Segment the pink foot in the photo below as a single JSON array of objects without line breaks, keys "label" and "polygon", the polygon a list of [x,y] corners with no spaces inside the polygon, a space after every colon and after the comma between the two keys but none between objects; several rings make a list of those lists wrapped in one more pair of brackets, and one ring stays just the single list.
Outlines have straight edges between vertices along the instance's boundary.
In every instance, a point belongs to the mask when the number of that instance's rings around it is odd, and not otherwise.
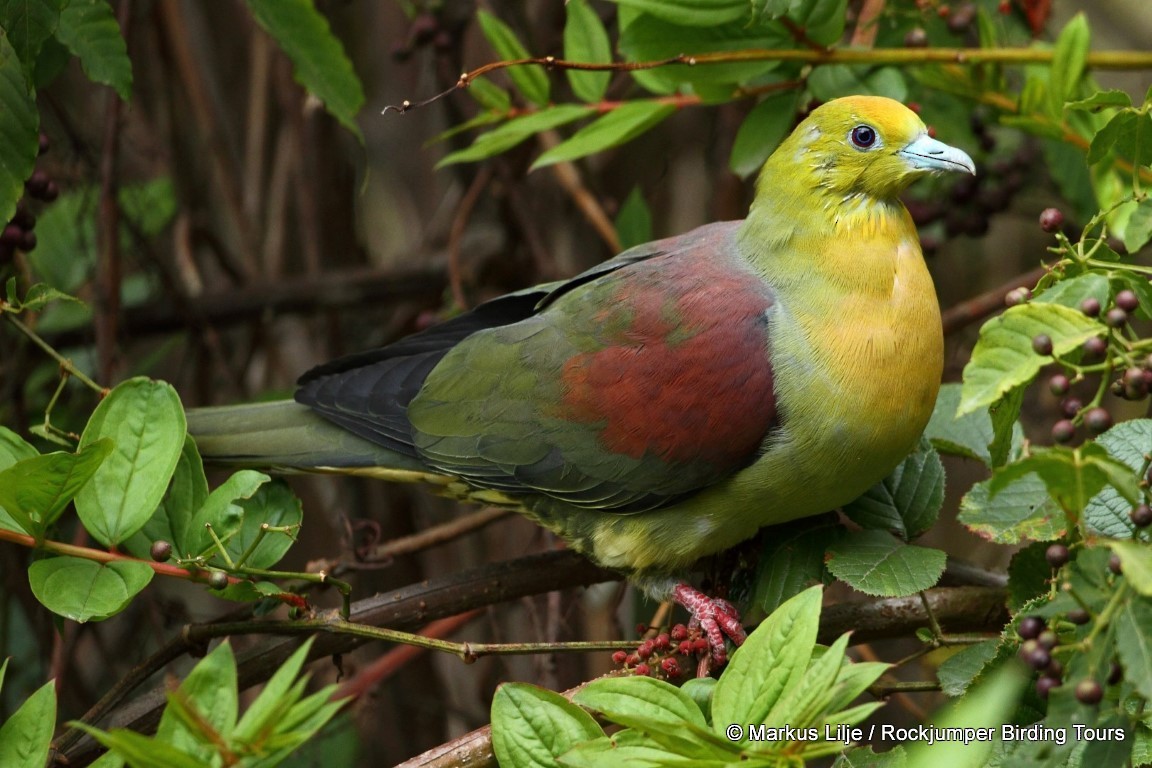
[{"label": "pink foot", "polygon": [[737,610],[727,601],[709,596],[684,583],[679,583],[673,588],[672,599],[687,610],[691,616],[689,628],[699,627],[706,637],[712,652],[712,659],[717,667],[724,665],[727,659],[725,641],[725,635],[738,646],[742,644],[746,638]]}]

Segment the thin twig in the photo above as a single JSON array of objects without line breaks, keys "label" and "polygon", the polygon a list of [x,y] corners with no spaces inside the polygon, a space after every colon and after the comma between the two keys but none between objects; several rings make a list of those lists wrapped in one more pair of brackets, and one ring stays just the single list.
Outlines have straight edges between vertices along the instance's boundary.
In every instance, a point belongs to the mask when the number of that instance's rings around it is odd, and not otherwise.
[{"label": "thin twig", "polygon": [[372,548],[362,559],[369,562],[385,560],[402,555],[418,552],[454,540],[512,514],[513,510],[496,507],[488,507],[445,523],[425,529],[415,534],[391,540]]},{"label": "thin twig", "polygon": [[491,180],[493,172],[490,166],[485,165],[477,173],[460,201],[452,221],[447,245],[449,281],[454,302],[461,310],[469,308],[464,292],[460,256],[462,239],[472,212],[482,193]]}]

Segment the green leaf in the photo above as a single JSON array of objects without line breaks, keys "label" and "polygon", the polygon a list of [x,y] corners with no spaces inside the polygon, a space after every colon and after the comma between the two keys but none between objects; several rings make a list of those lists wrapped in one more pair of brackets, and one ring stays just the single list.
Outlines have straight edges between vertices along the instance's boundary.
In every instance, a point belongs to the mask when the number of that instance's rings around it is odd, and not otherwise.
[{"label": "green leaf", "polygon": [[1128,583],[1139,593],[1147,597],[1152,597],[1152,546],[1144,542],[1129,540],[1113,540],[1107,542],[1108,546],[1120,559],[1123,574]]},{"label": "green leaf", "polygon": [[683,26],[705,28],[731,22],[742,22],[749,17],[750,6],[747,0],[611,0],[620,5],[650,14],[659,19]]},{"label": "green leaf", "polygon": [[131,602],[132,598],[146,587],[154,575],[154,571],[145,563],[129,560],[120,560],[103,563],[77,557],[63,556],[39,560],[31,564],[28,572],[31,589],[36,598],[51,611],[79,623],[104,620],[120,612]]},{"label": "green leaf", "polygon": [[[1025,606],[1043,595],[1048,589],[1048,583],[1052,576],[1052,569],[1046,558],[1046,551],[1049,545],[1044,541],[1037,541],[1020,549],[1012,556],[1008,570],[1008,609],[1015,614],[1021,612]],[[1042,483],[1036,478],[1037,483]]]},{"label": "green leaf", "polygon": [[[1111,457],[1127,466],[1134,476],[1143,469],[1144,455],[1152,445],[1152,419],[1133,419],[1115,425],[1096,439],[1096,444],[1103,447]],[[1133,504],[1110,486],[1104,488],[1090,500],[1084,511],[1084,519],[1089,528],[1105,535],[1117,538],[1130,538],[1132,534],[1132,525],[1128,516]]]},{"label": "green leaf", "polygon": [[810,587],[826,581],[824,561],[826,549],[844,530],[836,519],[823,518],[800,520],[764,529],[759,537],[759,551],[752,605],[767,614],[775,610],[788,599]]},{"label": "green leaf", "polygon": [[1088,443],[1076,448],[1059,446],[1051,448],[1034,448],[1031,455],[1014,463],[997,469],[990,480],[989,489],[993,498],[1002,489],[1017,479],[1034,472],[1044,481],[1049,493],[1065,511],[1079,515],[1085,508],[1089,500],[1107,485],[1111,485],[1135,507],[1140,493],[1136,479],[1125,465],[1109,456],[1104,448],[1094,443]]},{"label": "green leaf", "polygon": [[[168,692],[168,705],[162,715],[156,734],[156,740],[200,759],[202,766],[214,762],[209,758],[214,752],[199,723],[205,723],[226,739],[231,735],[237,723],[238,703],[237,673],[235,659],[229,642],[224,641],[198,662],[176,691]],[[193,710],[199,717],[199,722],[189,721],[186,714]]]},{"label": "green leaf", "polygon": [[[160,539],[171,543],[190,540],[192,536],[189,530],[194,512],[201,508],[208,496],[209,490],[202,462],[194,440],[187,436],[169,486],[160,505],[144,526],[125,542],[126,549],[143,560],[149,557],[152,543]],[[179,557],[191,554],[174,547],[174,553]]]},{"label": "green leaf", "polygon": [[185,415],[176,392],[169,384],[140,377],[123,382],[112,390],[96,408],[81,438],[81,448],[106,437],[113,440],[115,448],[86,486],[76,496],[76,508],[87,530],[105,546],[115,546],[139,530],[152,515],[160,503],[180,457],[186,434]]},{"label": "green leaf", "polygon": [[990,491],[990,481],[986,480],[975,484],[961,501],[958,520],[976,534],[990,541],[1001,544],[1016,544],[1026,539],[1045,541],[1056,539],[1064,535],[1066,527],[1066,519],[1060,506],[1050,497],[1044,481],[1035,473],[1029,473],[1014,480],[1000,489],[993,495]]},{"label": "green leaf", "polygon": [[1022,429],[1019,422],[1025,387],[1021,386],[1010,391],[999,400],[991,405],[988,410],[993,430],[993,438],[988,447],[990,461],[993,468],[1004,465],[1013,453],[1018,452],[1022,439]]},{"label": "green leaf", "polygon": [[213,550],[213,540],[207,529],[211,529],[221,541],[227,543],[243,524],[244,508],[234,502],[252,497],[262,485],[270,481],[270,476],[253,470],[238,470],[212,492],[193,516],[192,523],[185,532],[187,538],[173,542],[179,552],[197,555]]},{"label": "green leaf", "polygon": [[283,718],[287,709],[299,700],[299,694],[294,694],[293,689],[313,642],[314,638],[310,637],[296,649],[267,682],[236,725],[232,735],[237,742],[252,744],[276,729],[277,721]]},{"label": "green leaf", "polygon": [[[269,484],[260,486],[251,497],[238,502],[243,509],[243,525],[229,541],[227,548],[234,561],[238,561],[257,539],[263,526],[284,527],[300,526],[303,514],[301,502],[283,480],[275,480]],[[270,568],[280,560],[295,541],[295,535],[281,532],[268,532],[251,552],[243,564],[252,568]]]},{"label": "green leaf", "polygon": [[1140,202],[1132,213],[1125,227],[1124,234],[1124,241],[1125,247],[1130,254],[1134,254],[1146,245],[1152,237],[1152,198],[1146,198]]},{"label": "green leaf", "polygon": [[1032,338],[1039,334],[1047,334],[1052,340],[1055,355],[1065,355],[1077,348],[1088,339],[1106,333],[1106,327],[1078,311],[1053,303],[1032,302],[1013,307],[984,324],[972,356],[963,373],[963,385],[957,417],[994,403],[1010,391],[1033,380],[1043,366],[1050,362],[1050,357],[1037,354],[1032,348]]},{"label": "green leaf", "polygon": [[98,470],[113,448],[111,441],[101,440],[85,447],[76,453],[54,452],[21,460],[0,472],[0,504],[11,518],[27,533],[39,539],[54,522]]},{"label": "green leaf", "polygon": [[815,98],[825,101],[843,96],[858,94],[885,96],[900,101],[907,100],[907,83],[899,70],[893,67],[882,67],[872,70],[860,66],[836,64],[815,67],[807,82]]},{"label": "green leaf", "polygon": [[860,497],[844,506],[843,512],[861,527],[888,531],[907,541],[915,538],[927,531],[936,521],[944,496],[944,469],[939,457],[927,437],[922,437],[915,451],[905,458],[895,470]]},{"label": "green leaf", "polygon": [[45,283],[36,283],[29,288],[23,300],[16,302],[9,301],[21,311],[37,311],[54,301],[68,301],[83,304],[81,300],[71,295],[55,289]]},{"label": "green leaf", "polygon": [[437,168],[456,163],[478,161],[501,153],[518,145],[532,136],[593,114],[595,110],[590,107],[579,105],[560,105],[509,120],[507,123],[477,137],[469,147],[449,154],[437,163]]},{"label": "green leaf", "polygon": [[624,104],[582,128],[567,140],[543,153],[531,166],[533,170],[560,162],[574,160],[628,142],[657,125],[676,111],[674,106],[653,101],[637,101]]},{"label": "green leaf", "polygon": [[939,550],[907,545],[883,531],[865,530],[850,533],[829,547],[827,567],[833,575],[858,591],[875,596],[901,597],[935,586],[943,572],[946,558],[945,553]]},{"label": "green leaf", "polygon": [[363,137],[355,118],[365,101],[362,86],[339,40],[333,35],[326,19],[316,8],[311,0],[245,0],[254,19],[277,43],[293,63],[293,71],[296,81],[322,102],[330,113],[363,143]]},{"label": "green leaf", "polygon": [[[816,640],[823,589],[817,585],[786,601],[752,632],[741,647],[737,649],[715,688],[712,703],[712,718],[719,728],[731,723],[761,723],[784,695],[799,683],[808,667]],[[767,725],[790,724],[786,721]]]},{"label": "green leaf", "polygon": [[[792,41],[786,30],[779,24],[764,26],[748,24],[741,20],[724,23],[717,20],[706,23],[677,23],[654,15],[640,14],[630,19],[621,8],[619,50],[630,61],[652,61],[674,59],[685,54],[696,55],[758,49],[791,48]],[[766,75],[781,67],[778,61],[737,61],[704,65],[677,64],[632,73],[633,78],[643,87],[655,93],[674,93],[689,87],[706,99],[703,89],[711,89],[717,99],[730,100],[733,89],[741,85],[762,84]]]},{"label": "green leaf", "polygon": [[92,80],[112,87],[124,102],[130,101],[133,81],[131,62],[127,53],[126,44],[112,8],[106,0],[70,0],[61,11],[55,37],[78,58],[86,75]]},{"label": "green leaf", "polygon": [[[39,116],[34,97],[28,85],[22,64],[7,35],[0,31],[0,221],[9,221],[16,210],[17,201],[24,196],[23,182],[31,175],[38,154]],[[9,0],[9,7],[18,4],[13,0]]]},{"label": "green leaf", "polygon": [[1125,673],[1123,678],[1131,683],[1145,700],[1152,700],[1152,602],[1144,598],[1136,598],[1125,601],[1120,607],[1116,620],[1116,650]]},{"label": "green leaf", "polygon": [[1092,298],[1096,299],[1106,306],[1110,293],[1110,282],[1107,274],[1099,271],[1090,271],[1076,277],[1059,281],[1037,295],[1034,300],[1038,302],[1054,303],[1078,310],[1079,306],[1085,299]]},{"label": "green leaf", "polygon": [[1083,73],[1090,42],[1090,33],[1088,23],[1083,13],[1079,13],[1065,24],[1058,37],[1055,45],[1049,79],[1049,111],[1052,116],[1058,118],[1062,115],[1064,105],[1075,93]]},{"label": "green leaf", "polygon": [[717,680],[711,677],[692,678],[684,682],[680,690],[694,701],[708,723],[711,724],[711,702]]},{"label": "green leaf", "polygon": [[[484,35],[498,56],[503,60],[515,60],[533,58],[508,25],[491,13],[481,10],[477,14],[477,19]],[[513,83],[526,99],[540,107],[544,107],[549,101],[550,86],[547,75],[539,66],[533,65],[512,66],[506,70]]]},{"label": "green leaf", "polygon": [[[976,459],[991,467],[991,455],[989,449],[995,438],[991,417],[986,410],[976,410],[961,416],[956,416],[961,396],[961,384],[949,383],[941,386],[933,413],[924,433],[939,452]],[[1022,430],[1017,423],[1013,428],[1013,444],[1018,444],[1022,438]]]},{"label": "green leaf", "polygon": [[[206,763],[200,758],[165,743],[162,748],[158,748],[158,739],[150,738],[126,729],[113,729],[107,733],[82,722],[74,721],[70,725],[88,734],[110,750],[109,754],[118,754],[134,768],[203,768]],[[99,762],[92,765],[99,766]]]},{"label": "green leaf", "polygon": [[907,768],[907,758],[903,746],[897,745],[888,751],[878,753],[872,752],[872,747],[855,747],[846,751],[837,759],[832,768]]},{"label": "green leaf", "polygon": [[578,744],[602,737],[604,733],[589,714],[558,694],[535,686],[521,683],[505,683],[498,688],[493,699],[491,710],[493,750],[499,763],[505,766],[551,768],[556,765],[556,759]]},{"label": "green leaf", "polygon": [[830,46],[839,41],[844,33],[846,18],[847,0],[810,0],[809,2],[793,5],[789,14],[804,31],[807,38],[822,45]]},{"label": "green leaf", "polygon": [[38,768],[47,764],[49,751],[56,720],[55,680],[46,683],[31,695],[0,727],[0,765],[16,768]]},{"label": "green leaf", "polygon": [[[640,767],[665,765],[670,758],[675,759],[666,749],[646,735],[635,730],[628,729],[616,733],[609,737],[605,736],[578,744],[558,759],[558,764],[567,768],[615,768],[619,766],[635,766]],[[517,768],[522,764],[513,762],[507,765]],[[690,764],[685,763],[685,768]]]},{"label": "green leaf", "polygon": [[967,646],[944,661],[937,669],[937,675],[943,693],[951,697],[961,696],[991,660],[997,656],[999,642],[996,640],[990,640]]},{"label": "green leaf", "polygon": [[788,134],[794,122],[798,92],[786,91],[768,96],[753,108],[743,120],[735,138],[729,160],[729,168],[744,179],[759,171],[773,151]]},{"label": "green leaf", "polygon": [[1113,152],[1137,165],[1147,165],[1152,154],[1152,114],[1124,110],[1117,113],[1096,134],[1091,142],[1087,156],[1087,161],[1089,165],[1099,162]]},{"label": "green leaf", "polygon": [[690,723],[702,728],[708,728],[702,712],[694,700],[677,687],[663,681],[644,676],[626,677],[607,677],[594,680],[576,693],[572,700],[582,706],[602,713],[614,722],[627,724],[629,716],[638,715],[671,723]]},{"label": "green leaf", "polygon": [[[472,124],[476,121],[493,121],[498,120],[511,108],[511,98],[508,92],[493,83],[485,77],[477,77],[469,80],[466,87],[469,94],[482,106],[491,112],[479,115],[465,125]],[[436,137],[440,140],[458,132],[459,125]]]},{"label": "green leaf", "polygon": [[[9,468],[18,462],[39,455],[35,448],[14,432],[0,425],[0,472]],[[15,531],[21,531],[23,527],[16,522],[6,511],[0,501],[0,528]]]},{"label": "green leaf", "polygon": [[[569,0],[566,4],[566,21],[564,29],[564,56],[567,60],[589,63],[610,63],[612,59],[611,46],[607,32],[597,13],[588,5],[587,0]],[[574,94],[584,102],[598,102],[602,100],[609,84],[611,71],[583,71],[569,69],[566,74]]]},{"label": "green leaf", "polygon": [[1094,111],[1104,108],[1124,108],[1132,106],[1131,99],[1127,92],[1115,89],[1097,91],[1087,98],[1075,101],[1067,102],[1063,107],[1068,110],[1083,110]]},{"label": "green leaf", "polygon": [[56,30],[61,12],[62,0],[0,0],[0,26],[4,31],[25,69],[31,71],[35,63],[42,45]]},{"label": "green leaf", "polygon": [[[1007,665],[971,690],[953,705],[941,711],[934,717],[933,722],[938,728],[990,728],[997,731],[1002,724],[1011,722],[1022,690],[1029,681],[1021,669],[1013,665]],[[909,743],[907,768],[986,768],[993,742],[938,741],[930,745],[927,740],[919,740]]]},{"label": "green leaf", "polygon": [[617,235],[622,249],[626,250],[635,246],[649,243],[653,238],[651,214],[643,196],[640,186],[636,184],[621,207],[614,223]]}]

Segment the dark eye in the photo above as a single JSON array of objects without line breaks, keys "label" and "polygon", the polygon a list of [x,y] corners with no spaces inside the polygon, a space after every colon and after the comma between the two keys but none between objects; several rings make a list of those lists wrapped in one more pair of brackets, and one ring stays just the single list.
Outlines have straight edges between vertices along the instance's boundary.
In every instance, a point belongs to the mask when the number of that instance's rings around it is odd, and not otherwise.
[{"label": "dark eye", "polygon": [[850,136],[852,143],[857,147],[863,149],[870,149],[875,143],[877,138],[875,130],[871,127],[867,125],[859,125],[852,129]]}]

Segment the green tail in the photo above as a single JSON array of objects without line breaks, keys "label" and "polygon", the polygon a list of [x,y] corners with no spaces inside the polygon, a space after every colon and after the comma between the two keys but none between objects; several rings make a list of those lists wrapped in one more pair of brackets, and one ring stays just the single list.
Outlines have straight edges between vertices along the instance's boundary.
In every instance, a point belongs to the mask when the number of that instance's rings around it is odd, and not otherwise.
[{"label": "green tail", "polygon": [[290,400],[263,403],[190,409],[187,413],[188,432],[195,440],[202,456],[207,462],[300,471],[366,468],[371,467],[426,472],[427,468],[414,459],[363,439],[325,420],[306,406]]}]

